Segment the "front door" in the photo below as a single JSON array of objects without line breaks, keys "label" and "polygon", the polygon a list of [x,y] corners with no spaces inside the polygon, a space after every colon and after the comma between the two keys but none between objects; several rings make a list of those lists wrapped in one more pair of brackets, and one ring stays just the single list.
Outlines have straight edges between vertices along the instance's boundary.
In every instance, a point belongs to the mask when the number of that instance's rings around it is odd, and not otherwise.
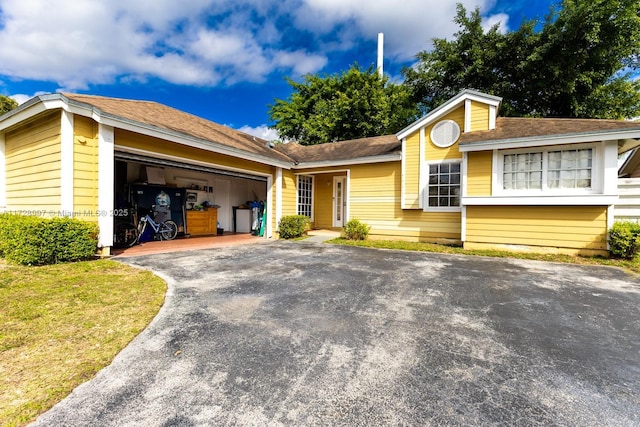
[{"label": "front door", "polygon": [[346,197],[345,193],[346,183],[346,178],[342,176],[337,176],[333,178],[333,227],[343,227],[345,222],[344,217],[346,205]]}]

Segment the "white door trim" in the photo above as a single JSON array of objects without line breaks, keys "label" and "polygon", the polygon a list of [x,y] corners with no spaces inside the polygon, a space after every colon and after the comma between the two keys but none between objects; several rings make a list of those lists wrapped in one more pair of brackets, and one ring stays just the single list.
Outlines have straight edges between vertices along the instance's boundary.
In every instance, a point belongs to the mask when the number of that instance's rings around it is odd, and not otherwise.
[{"label": "white door trim", "polygon": [[334,227],[343,227],[345,223],[345,218],[347,201],[346,192],[346,184],[347,178],[344,176],[333,176],[333,182],[332,225]]}]

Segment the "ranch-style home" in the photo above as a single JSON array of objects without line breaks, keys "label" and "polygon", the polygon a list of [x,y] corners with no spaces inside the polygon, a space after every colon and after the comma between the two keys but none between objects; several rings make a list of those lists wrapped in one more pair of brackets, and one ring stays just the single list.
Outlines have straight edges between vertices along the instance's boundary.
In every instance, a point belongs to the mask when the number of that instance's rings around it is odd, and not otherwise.
[{"label": "ranch-style home", "polygon": [[62,93],[38,96],[0,117],[0,209],[9,212],[40,215],[70,215],[98,222],[100,229],[99,245],[107,256],[114,243],[114,224],[143,215],[160,204],[178,224],[180,235],[196,236],[220,232],[254,232],[256,227],[256,205],[265,210],[264,238],[275,237],[281,216],[296,214],[309,216],[313,228],[340,228],[352,217],[371,225],[371,238],[463,244],[465,248],[500,248],[588,255],[607,255],[607,230],[612,224],[618,199],[618,155],[640,146],[640,123],[611,120],[504,118],[497,115],[502,98],[467,89],[396,134],[306,147],[293,143],[278,145],[154,102]]}]

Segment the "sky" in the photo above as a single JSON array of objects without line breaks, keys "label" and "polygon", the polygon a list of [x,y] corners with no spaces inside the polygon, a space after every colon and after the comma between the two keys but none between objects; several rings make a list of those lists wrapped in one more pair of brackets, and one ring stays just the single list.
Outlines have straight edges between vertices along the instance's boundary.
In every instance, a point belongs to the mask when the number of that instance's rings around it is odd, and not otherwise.
[{"label": "sky", "polygon": [[269,106],[277,99],[286,99],[293,92],[285,77],[299,82],[305,74],[329,75],[344,72],[355,62],[364,68],[376,66],[378,33],[384,33],[384,73],[394,81],[401,81],[401,68],[413,65],[417,52],[431,49],[433,37],[451,39],[458,28],[453,21],[457,3],[463,4],[469,11],[479,7],[485,26],[499,24],[501,31],[516,29],[523,19],[544,19],[555,0],[199,0],[0,0],[0,94],[12,97],[20,103],[43,93],[66,92],[155,101],[269,140],[278,136],[269,128]]}]

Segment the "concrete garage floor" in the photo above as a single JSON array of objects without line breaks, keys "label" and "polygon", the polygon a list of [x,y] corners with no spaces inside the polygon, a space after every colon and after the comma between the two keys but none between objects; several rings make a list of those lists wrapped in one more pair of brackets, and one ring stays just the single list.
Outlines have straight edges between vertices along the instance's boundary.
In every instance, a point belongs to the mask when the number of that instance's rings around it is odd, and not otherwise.
[{"label": "concrete garage floor", "polygon": [[106,368],[38,420],[34,425],[166,426],[235,425],[495,425],[640,426],[640,279],[616,269],[527,261],[345,247],[309,242],[273,242],[257,245],[119,258],[129,264],[152,269],[170,282],[166,303],[152,324]]}]

